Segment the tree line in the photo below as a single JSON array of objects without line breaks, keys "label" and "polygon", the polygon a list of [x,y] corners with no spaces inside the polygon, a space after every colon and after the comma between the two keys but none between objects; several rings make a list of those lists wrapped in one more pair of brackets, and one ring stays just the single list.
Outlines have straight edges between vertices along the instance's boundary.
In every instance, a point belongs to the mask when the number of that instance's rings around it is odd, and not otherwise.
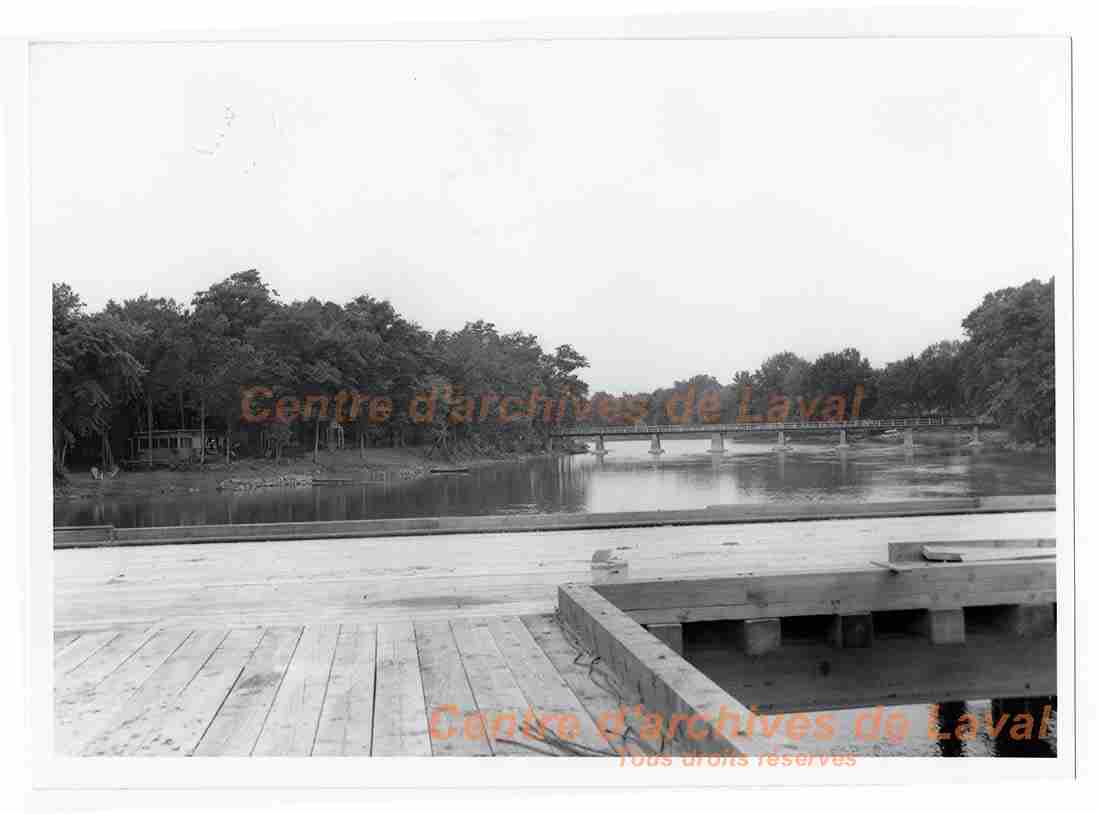
[{"label": "tree line", "polygon": [[[272,456],[317,449],[323,424],[333,421],[332,411],[300,409],[309,393],[381,397],[384,409],[339,414],[338,420],[359,446],[429,444],[446,454],[542,449],[552,424],[693,421],[733,421],[743,416],[828,418],[840,409],[866,418],[935,415],[987,415],[1010,429],[1017,439],[1054,442],[1054,280],[993,291],[963,320],[964,340],[937,342],[918,354],[876,368],[856,347],[825,353],[811,361],[787,350],[770,356],[755,370],[736,371],[727,384],[703,373],[649,393],[589,394],[579,374],[589,361],[567,343],[547,352],[532,334],[502,331],[486,321],[469,322],[460,330],[430,332],[399,314],[390,302],[363,294],[343,304],[314,299],[284,303],[256,270],[242,271],[195,294],[189,304],[146,296],[110,303],[90,314],[75,291],[64,282],[53,286],[53,419],[55,472],[62,473],[73,460],[110,467],[128,452],[128,439],[154,429],[196,429],[217,439],[227,461],[235,454]],[[265,405],[294,405],[293,420],[249,420],[248,392],[261,394]]]},{"label": "tree line", "polygon": [[1014,439],[1050,445],[1055,437],[1054,279],[1044,282],[1037,280],[989,293],[962,321],[965,339],[936,342],[917,354],[877,367],[855,347],[828,352],[811,361],[789,350],[773,354],[753,370],[737,370],[726,384],[709,374],[699,374],[648,393],[594,393],[590,424],[609,425],[642,421],[651,424],[725,422],[756,420],[947,416],[986,416],[1009,430]]},{"label": "tree line", "polygon": [[[541,348],[536,336],[519,331],[506,333],[486,321],[469,322],[462,330],[430,332],[399,314],[390,302],[361,294],[343,305],[314,299],[284,303],[255,269],[238,273],[195,294],[189,304],[145,296],[107,304],[100,312],[88,313],[77,293],[66,283],[53,286],[53,420],[55,471],[62,472],[74,459],[109,467],[126,454],[128,439],[154,429],[198,429],[216,439],[228,460],[234,455],[270,455],[314,449],[323,428],[335,418],[333,409],[298,410],[295,421],[248,421],[241,394],[256,388],[271,401],[301,402],[311,394],[336,394],[343,391],[384,396],[392,406],[384,419],[363,409],[352,422],[344,412],[340,424],[360,446],[430,444],[451,455],[456,451],[523,451],[544,446],[546,425],[513,409],[507,421],[495,420],[505,405],[479,402],[477,420],[458,423],[447,420],[451,407],[481,394],[539,394],[545,399],[586,396],[588,386],[576,374],[589,362],[569,344],[549,352]],[[422,393],[430,393],[431,411],[414,403]]]}]

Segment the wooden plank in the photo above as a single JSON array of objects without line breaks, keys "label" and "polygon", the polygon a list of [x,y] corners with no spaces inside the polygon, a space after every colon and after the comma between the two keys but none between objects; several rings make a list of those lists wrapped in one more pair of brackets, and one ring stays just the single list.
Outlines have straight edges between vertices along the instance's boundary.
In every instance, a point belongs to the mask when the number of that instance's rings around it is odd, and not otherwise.
[{"label": "wooden plank", "polygon": [[57,655],[76,640],[81,634],[77,631],[73,632],[55,632],[54,637],[54,655]]},{"label": "wooden plank", "polygon": [[533,615],[521,618],[535,641],[593,719],[603,738],[617,751],[629,754],[644,754],[648,752],[636,743],[636,734],[644,724],[644,712],[639,696],[617,683],[618,679],[590,654],[579,650],[568,638],[553,616]]},{"label": "wooden plank", "polygon": [[445,621],[422,621],[415,624],[416,638],[433,754],[475,756],[491,755],[492,751],[449,623]]},{"label": "wooden plank", "polygon": [[962,545],[967,548],[993,550],[997,549],[1056,548],[1056,538],[1042,537],[1029,538],[997,539],[979,539],[958,541],[948,540],[934,540],[891,542],[887,545],[889,562],[920,561],[924,559],[923,552],[924,546],[951,546]]},{"label": "wooden plank", "polygon": [[149,728],[142,739],[127,745],[125,754],[137,756],[188,756],[192,754],[257,647],[262,635],[262,628],[243,628],[229,631],[218,646],[193,677],[178,693],[162,697],[149,721],[155,724]]},{"label": "wooden plank", "polygon": [[324,704],[321,713],[313,756],[370,756],[372,748],[377,654],[377,625],[348,625],[341,625]]},{"label": "wooden plank", "polygon": [[323,623],[371,623],[384,620],[433,619],[478,615],[553,613],[559,583],[590,581],[590,556],[600,548],[625,551],[634,579],[709,577],[824,568],[865,567],[868,560],[887,560],[887,540],[938,541],[989,538],[1006,531],[1016,537],[1039,538],[1054,535],[1055,513],[805,522],[792,535],[785,524],[695,526],[413,538],[408,545],[396,545],[393,538],[201,545],[55,551],[55,629],[74,631],[156,624],[173,629]]},{"label": "wooden plank", "polygon": [[453,620],[451,627],[478,709],[482,713],[488,738],[494,755],[515,755],[530,756],[538,753],[534,750],[558,753],[539,742],[530,740],[523,735],[522,726],[530,705],[503,657],[493,636],[483,621]]},{"label": "wooden plank", "polygon": [[1025,548],[984,548],[965,546],[925,545],[921,548],[925,560],[948,562],[977,562],[1056,558],[1055,549],[1035,547]]},{"label": "wooden plank", "polygon": [[431,747],[413,623],[408,621],[380,624],[377,629],[377,672],[374,715],[373,756],[431,756]]},{"label": "wooden plank", "polygon": [[299,640],[252,753],[257,756],[309,756],[312,752],[332,666],[339,629],[336,625],[313,625],[305,628]]},{"label": "wooden plank", "polygon": [[55,685],[59,684],[61,680],[66,674],[75,669],[89,659],[99,650],[122,633],[118,630],[109,630],[98,632],[90,632],[82,635],[56,655],[53,662]]},{"label": "wooden plank", "polygon": [[576,633],[626,684],[637,687],[646,707],[662,714],[672,735],[673,747],[679,753],[764,754],[798,751],[798,746],[779,730],[765,735],[748,730],[754,717],[747,708],[686,661],[675,654],[597,592],[594,586],[566,585],[560,588],[558,601],[562,618]]},{"label": "wooden plank", "polygon": [[203,631],[193,633],[158,666],[141,684],[139,690],[129,697],[82,750],[83,755],[133,755],[141,745],[154,736],[162,719],[176,698],[186,687],[226,637],[226,631]]},{"label": "wooden plank", "polygon": [[54,751],[60,754],[76,756],[92,738],[101,733],[143,684],[184,642],[191,634],[186,631],[159,631],[145,641],[138,650],[92,688],[81,688],[62,695],[55,695],[54,720]]},{"label": "wooden plank", "polygon": [[303,631],[300,627],[272,627],[264,630],[259,644],[194,751],[198,756],[247,756],[252,753]]},{"label": "wooden plank", "polygon": [[190,525],[167,527],[116,528],[108,539],[86,534],[55,533],[54,549],[252,541],[305,540],[447,534],[505,533],[724,523],[797,522],[823,519],[922,516],[989,512],[994,513],[1054,510],[1056,496],[1003,496],[991,501],[975,498],[947,498],[861,503],[778,505],[716,505],[700,509],[525,515],[497,515],[395,518],[331,521]]},{"label": "wooden plank", "polygon": [[105,678],[139,650],[156,632],[135,629],[120,632],[78,665],[65,673],[57,676],[54,688],[55,698],[64,702],[69,696],[78,696],[91,691]]},{"label": "wooden plank", "polygon": [[807,572],[694,580],[670,580],[593,585],[599,594],[644,624],[707,619],[737,619],[1004,604],[1048,601],[1055,596],[1055,563],[1046,561],[941,564],[897,573],[878,568]]},{"label": "wooden plank", "polygon": [[601,734],[594,721],[545,654],[538,646],[528,630],[517,617],[497,617],[490,620],[489,628],[496,643],[520,689],[532,708],[537,721],[530,731],[532,735],[541,736],[541,725],[567,745],[565,753],[584,754],[590,751],[606,754],[617,754]]}]

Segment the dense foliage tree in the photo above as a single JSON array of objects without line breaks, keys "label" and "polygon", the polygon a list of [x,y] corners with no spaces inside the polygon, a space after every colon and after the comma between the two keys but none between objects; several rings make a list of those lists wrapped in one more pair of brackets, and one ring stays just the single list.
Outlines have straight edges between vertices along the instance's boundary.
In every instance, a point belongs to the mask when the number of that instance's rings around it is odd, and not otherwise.
[{"label": "dense foliage tree", "polygon": [[[285,304],[254,269],[233,275],[195,294],[189,306],[146,296],[108,304],[101,312],[88,315],[78,294],[63,283],[53,287],[54,468],[61,473],[73,449],[86,461],[109,467],[127,437],[159,428],[198,428],[213,439],[227,461],[237,446],[249,454],[304,454],[348,433],[359,447],[378,444],[430,444],[443,452],[540,449],[552,425],[735,421],[743,412],[751,420],[830,417],[840,406],[848,414],[857,404],[861,416],[985,414],[1010,427],[1017,437],[1044,442],[1054,441],[1054,283],[1036,281],[991,293],[963,320],[966,340],[937,342],[919,353],[875,369],[856,347],[825,353],[812,362],[789,350],[769,356],[754,370],[737,370],[727,386],[704,372],[649,393],[590,394],[581,375],[589,361],[568,343],[546,352],[533,334],[500,331],[493,323],[472,320],[459,330],[430,333],[399,314],[390,302],[361,294],[343,305],[313,299]],[[254,421],[242,414],[242,396],[258,386],[270,414],[275,404],[292,405],[290,419]],[[362,402],[353,411],[347,401],[353,391]],[[310,396],[320,396],[322,404],[306,405]]]},{"label": "dense foliage tree", "polygon": [[968,338],[963,363],[963,388],[965,400],[975,409],[993,416],[1000,422],[1012,428],[1016,436],[1041,442],[1054,442],[1055,436],[1054,279],[1045,283],[1033,280],[1021,286],[1001,289],[986,295],[982,303],[966,317],[962,324]]}]

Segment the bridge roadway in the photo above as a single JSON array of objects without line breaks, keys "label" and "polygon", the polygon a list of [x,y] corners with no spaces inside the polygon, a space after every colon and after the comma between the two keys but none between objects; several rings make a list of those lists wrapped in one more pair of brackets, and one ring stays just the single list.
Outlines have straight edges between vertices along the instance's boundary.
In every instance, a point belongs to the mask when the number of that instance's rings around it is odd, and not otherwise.
[{"label": "bridge roadway", "polygon": [[778,450],[786,448],[788,432],[839,432],[839,448],[847,447],[847,432],[853,430],[904,430],[905,446],[914,446],[913,434],[916,429],[939,427],[961,430],[972,429],[973,443],[980,444],[979,431],[981,427],[994,427],[995,423],[985,418],[969,417],[934,417],[928,418],[884,419],[853,419],[841,421],[815,421],[811,420],[774,422],[742,420],[731,424],[693,424],[649,425],[641,423],[606,427],[579,426],[558,428],[550,433],[550,438],[594,438],[596,442],[595,455],[606,454],[605,441],[606,437],[623,438],[651,437],[651,454],[662,454],[661,436],[702,437],[709,436],[712,440],[710,452],[720,454],[725,452],[724,439],[725,434],[776,433]]}]

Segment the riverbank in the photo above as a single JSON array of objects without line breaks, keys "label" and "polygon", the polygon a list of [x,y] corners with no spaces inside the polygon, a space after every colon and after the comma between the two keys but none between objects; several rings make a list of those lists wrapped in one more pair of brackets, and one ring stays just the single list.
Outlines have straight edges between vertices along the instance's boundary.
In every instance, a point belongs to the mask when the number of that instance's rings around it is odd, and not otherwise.
[{"label": "riverbank", "polygon": [[368,448],[362,453],[358,450],[320,451],[315,464],[311,456],[274,462],[268,459],[244,459],[228,464],[219,459],[184,469],[140,469],[118,472],[116,476],[95,480],[89,472],[70,472],[65,486],[54,486],[54,501],[62,501],[114,497],[147,497],[170,494],[196,494],[227,491],[248,491],[267,488],[310,488],[315,481],[380,482],[390,483],[412,481],[431,476],[431,468],[458,465],[472,469],[527,460],[544,455],[525,453],[505,453],[465,457],[453,462],[428,457],[430,446],[396,448]]}]

